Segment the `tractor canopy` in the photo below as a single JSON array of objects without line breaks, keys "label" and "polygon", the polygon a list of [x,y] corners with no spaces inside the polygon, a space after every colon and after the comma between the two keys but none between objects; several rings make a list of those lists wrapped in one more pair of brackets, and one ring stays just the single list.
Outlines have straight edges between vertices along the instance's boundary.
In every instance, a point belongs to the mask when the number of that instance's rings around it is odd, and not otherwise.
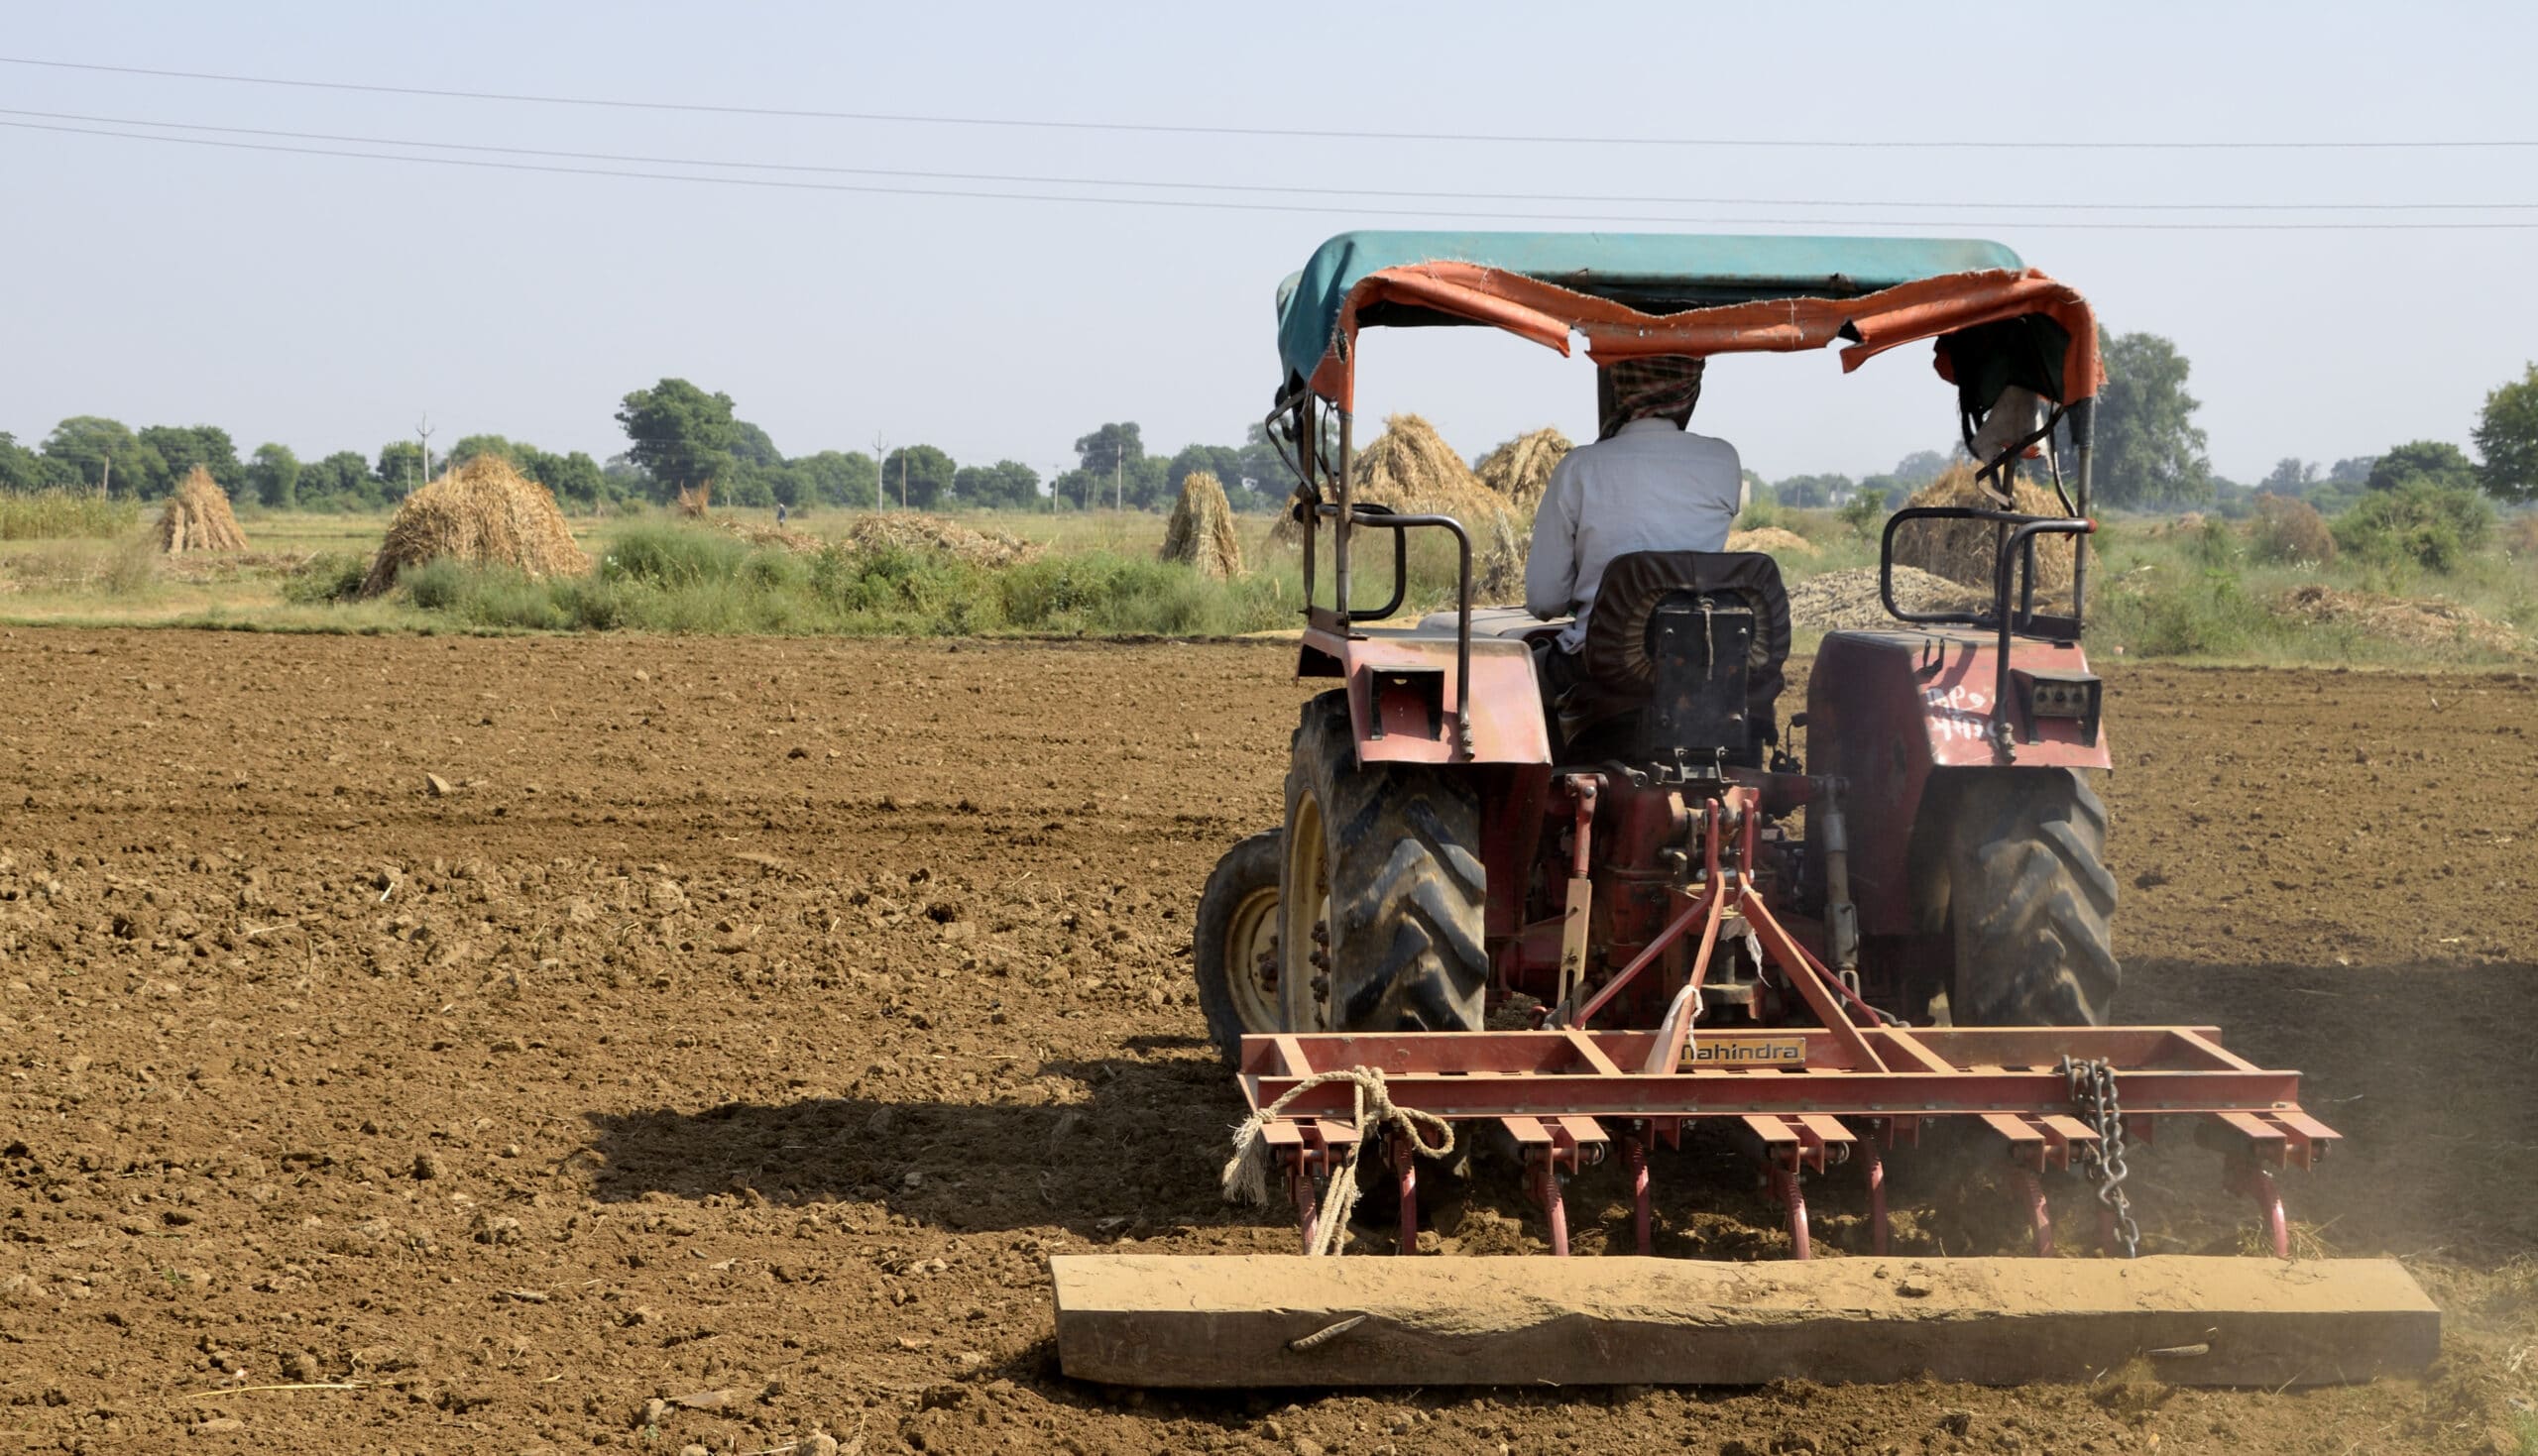
[{"label": "tractor canopy", "polygon": [[2013,383],[2062,404],[2095,396],[2102,380],[2094,318],[2079,292],[2023,265],[2007,246],[1978,240],[1580,233],[1365,232],[1335,235],[1279,288],[1279,341],[1287,391],[1303,388],[1352,412],[1356,333],[1362,327],[1480,324],[1499,328],[1568,354],[1571,336],[1582,336],[1599,364],[1636,355],[1806,351],[1840,341],[1845,372],[1881,352],[1921,339],[1937,339],[1937,368],[1979,415]]}]

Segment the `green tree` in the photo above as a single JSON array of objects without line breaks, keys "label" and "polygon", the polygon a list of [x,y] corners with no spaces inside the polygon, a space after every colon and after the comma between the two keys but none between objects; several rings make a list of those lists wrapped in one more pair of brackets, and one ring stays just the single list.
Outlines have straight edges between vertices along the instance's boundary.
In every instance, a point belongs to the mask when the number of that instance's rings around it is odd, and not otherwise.
[{"label": "green tree", "polygon": [[827,504],[868,508],[875,504],[879,478],[877,465],[871,457],[861,452],[827,450],[793,460],[789,468],[796,484],[797,499],[786,504],[797,505]]},{"label": "green tree", "polygon": [[1134,422],[1104,424],[1076,440],[1073,447],[1079,456],[1081,468],[1094,474],[1108,475],[1117,467],[1134,464],[1145,456],[1140,426]]},{"label": "green tree", "polygon": [[2145,332],[2110,336],[2101,343],[2107,380],[2099,397],[2096,430],[2095,492],[2103,502],[2120,505],[2193,504],[2210,498],[2211,485],[2206,433],[2192,421],[2200,402],[2186,391],[2191,364],[2168,339]]},{"label": "green tree", "polygon": [[954,482],[954,495],[964,504],[1003,508],[1027,508],[1036,504],[1039,499],[1039,476],[1030,466],[1008,459],[986,467],[964,467],[957,471]]},{"label": "green tree", "polygon": [[365,457],[355,451],[339,451],[301,467],[297,494],[302,505],[336,509],[355,509],[383,504],[385,499]]},{"label": "green tree", "polygon": [[736,418],[733,422],[733,433],[728,449],[737,460],[771,470],[787,463],[765,430],[753,423]]},{"label": "green tree", "polygon": [[957,469],[951,457],[936,447],[921,444],[893,449],[881,464],[879,475],[884,505],[915,509],[932,509],[953,490]]},{"label": "green tree", "polygon": [[102,416],[72,416],[59,421],[41,449],[43,456],[62,466],[76,484],[130,497],[138,495],[144,483],[164,475],[165,463],[121,422]]},{"label": "green tree", "polygon": [[518,445],[500,434],[480,433],[461,437],[450,449],[444,461],[447,468],[455,469],[481,456],[497,456],[511,463],[524,474],[534,475],[522,466],[523,453],[531,453],[528,447]]},{"label": "green tree", "polygon": [[268,442],[257,447],[247,468],[248,485],[266,507],[274,509],[289,509],[295,506],[301,466],[293,452],[282,444]]},{"label": "green tree", "polygon": [[375,477],[386,499],[399,499],[426,483],[424,449],[418,441],[397,440],[383,446],[376,465]]},{"label": "green tree", "polygon": [[1204,471],[1211,474],[1225,488],[1229,504],[1234,504],[1245,493],[1243,483],[1247,461],[1243,450],[1233,447],[1208,445],[1194,443],[1175,453],[1168,464],[1164,485],[1165,493],[1176,501],[1183,483],[1192,474]]},{"label": "green tree", "polygon": [[1851,497],[1857,487],[1849,477],[1839,474],[1796,475],[1782,480],[1771,486],[1772,498],[1777,504],[1795,508],[1823,508]]},{"label": "green tree", "polygon": [[511,445],[514,466],[530,479],[546,487],[558,501],[591,509],[613,498],[616,493],[597,462],[585,452],[575,451],[558,456],[525,444]]},{"label": "green tree", "polygon": [[2419,440],[2397,445],[2374,461],[2366,480],[2367,489],[2375,492],[2396,491],[2420,480],[2445,490],[2476,490],[2479,484],[2477,467],[2459,446],[2445,441]]},{"label": "green tree", "polygon": [[1951,458],[1948,453],[1934,450],[1922,450],[1905,455],[1890,473],[1897,483],[1907,490],[1916,489],[1944,473],[1948,468]]},{"label": "green tree", "polygon": [[629,459],[657,482],[663,495],[697,488],[729,471],[737,433],[731,396],[719,392],[709,394],[683,379],[665,378],[652,388],[627,393],[615,417],[630,437]]},{"label": "green tree", "polygon": [[11,434],[0,430],[0,491],[27,492],[43,489],[47,482],[46,462],[36,452],[18,444]]},{"label": "green tree", "polygon": [[145,496],[156,497],[172,493],[175,484],[197,466],[204,468],[225,491],[235,497],[246,485],[246,470],[236,453],[234,442],[225,430],[213,425],[150,426],[138,431],[138,441],[159,457],[159,468],[142,489]]},{"label": "green tree", "polygon": [[2321,479],[2321,466],[2293,457],[2286,457],[2279,460],[2261,484],[2261,491],[2285,497],[2297,497],[2304,494]]},{"label": "green tree", "polygon": [[2520,381],[2507,383],[2488,393],[2472,437],[2483,460],[2478,475],[2487,494],[2505,502],[2538,502],[2538,363],[2532,363]]}]

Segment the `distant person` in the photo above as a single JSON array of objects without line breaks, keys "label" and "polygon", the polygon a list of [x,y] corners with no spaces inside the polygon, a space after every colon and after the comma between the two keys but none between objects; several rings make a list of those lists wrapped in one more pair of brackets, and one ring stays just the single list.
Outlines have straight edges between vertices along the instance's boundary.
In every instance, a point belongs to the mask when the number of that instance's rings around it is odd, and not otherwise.
[{"label": "distant person", "polygon": [[1538,618],[1574,617],[1548,650],[1537,649],[1546,701],[1555,702],[1582,677],[1576,658],[1586,633],[1588,614],[1607,566],[1615,558],[1634,551],[1721,551],[1741,504],[1742,477],[1739,453],[1727,441],[1687,431],[1700,391],[1706,361],[1701,357],[1674,355],[1618,360],[1598,371],[1598,439],[1568,452],[1554,470],[1537,513],[1527,569],[1526,607]]},{"label": "distant person", "polygon": [[777,527],[781,529],[785,527],[788,517],[787,506],[779,501],[775,506],[775,519]]}]

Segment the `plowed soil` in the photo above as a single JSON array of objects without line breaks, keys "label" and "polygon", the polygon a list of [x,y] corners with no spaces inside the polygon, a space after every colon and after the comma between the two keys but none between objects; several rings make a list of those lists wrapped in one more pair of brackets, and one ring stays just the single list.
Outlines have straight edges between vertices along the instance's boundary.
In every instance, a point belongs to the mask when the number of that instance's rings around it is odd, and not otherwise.
[{"label": "plowed soil", "polygon": [[[1191,918],[1205,873],[1232,840],[1274,821],[1299,686],[1278,646],[492,640],[25,631],[0,635],[9,724],[0,758],[0,1433],[12,1448],[95,1451],[1086,1451],[2283,1452],[2518,1449],[2538,1381],[2538,694],[2524,677],[2120,669],[2110,708],[2126,1019],[2220,1024],[2240,1051],[2309,1072],[2308,1104],[2352,1141],[2288,1190],[2305,1249],[2405,1257],[2449,1311],[2445,1358],[2429,1379],[2300,1393],[2171,1391],[2143,1372],[2013,1393],[1965,1387],[1151,1397],[1073,1384],[1056,1373],[1044,1261],[1052,1251],[1285,1251],[1291,1229],[1214,1191],[1238,1096],[1207,1046],[1187,976]],[[1769,1256],[1786,1238],[1734,1169],[1690,1153],[1658,1166],[1666,1252]],[[2153,1249],[2228,1250],[2245,1238],[2210,1153],[2167,1144],[2137,1153],[2133,1184]],[[2016,1248],[2007,1199],[1978,1184],[1907,1223],[1918,1249]],[[1513,1189],[1479,1185],[1436,1220],[1452,1249],[1540,1247]],[[1581,1253],[1613,1244],[1621,1209],[1607,1172],[1578,1182]],[[1817,1191],[1820,1248],[1837,1255],[1858,1235],[1856,1190],[1836,1173]]]}]

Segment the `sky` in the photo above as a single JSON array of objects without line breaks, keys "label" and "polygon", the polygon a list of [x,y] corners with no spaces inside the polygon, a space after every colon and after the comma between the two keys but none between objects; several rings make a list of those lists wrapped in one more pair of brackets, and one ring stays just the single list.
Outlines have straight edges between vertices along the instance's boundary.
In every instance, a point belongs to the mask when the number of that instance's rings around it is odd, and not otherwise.
[{"label": "sky", "polygon": [[[2140,150],[2138,142],[2538,141],[2522,99],[2538,6],[1592,6],[1324,7],[567,3],[0,4],[0,57],[601,100],[1078,124],[999,126],[757,116],[375,93],[0,64],[0,428],[34,444],[66,414],[225,426],[239,443],[371,454],[429,416],[436,449],[477,431],[607,457],[624,447],[611,413],[626,392],[674,375],[726,393],[787,453],[932,442],[964,461],[1072,465],[1072,440],[1105,420],[1138,420],[1150,449],[1238,441],[1275,389],[1274,288],[1330,233],[1374,226],[1991,237],[2090,295],[2107,327],[2166,334],[2188,356],[2216,470],[2249,482],[2286,455],[2329,461],[2420,437],[2465,441],[2484,394],[2538,358],[2538,296],[2519,266],[2538,225],[2538,148]],[[1954,438],[1952,398],[1912,350],[1843,378],[1831,355],[1740,356],[1710,369],[1696,428],[1731,439],[1760,474],[1873,473]],[[1359,371],[1361,415],[1417,410],[1469,455],[1543,423],[1592,434],[1592,365],[1505,337],[1461,328],[1370,334]],[[698,176],[704,168],[446,150],[456,145],[759,164],[772,188],[259,151],[29,129],[142,130],[140,121],[443,144],[443,150],[158,128],[153,136]],[[1211,184],[1219,190],[896,178],[775,167]],[[843,186],[1211,201],[1209,208],[831,190]],[[1593,144],[1301,137],[1300,130],[1607,139]],[[2142,222],[2397,223],[2403,230],[2134,229]],[[2372,204],[2379,210],[2100,210],[2107,206]],[[1857,143],[2044,143],[2013,149],[1860,147]],[[1082,123],[1231,129],[1257,134],[1088,129]]]}]

